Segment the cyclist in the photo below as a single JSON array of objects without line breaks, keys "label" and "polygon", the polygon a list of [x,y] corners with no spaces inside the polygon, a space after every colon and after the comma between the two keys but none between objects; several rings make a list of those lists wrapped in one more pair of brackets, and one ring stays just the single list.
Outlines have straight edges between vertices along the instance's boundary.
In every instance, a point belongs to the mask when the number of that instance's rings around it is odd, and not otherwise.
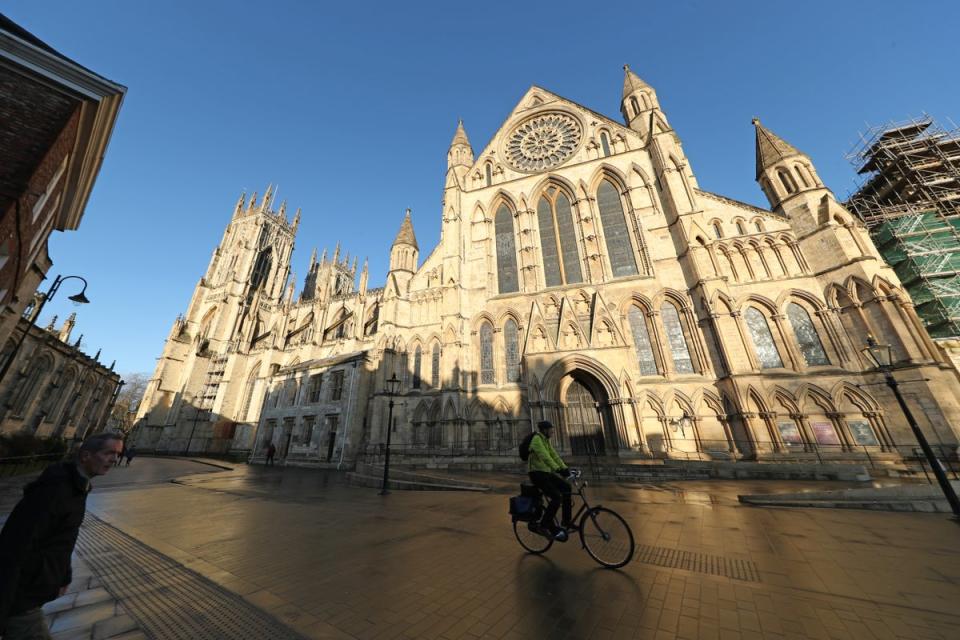
[{"label": "cyclist", "polygon": [[[554,427],[550,421],[542,421],[537,424],[538,432],[530,440],[528,463],[528,474],[532,483],[550,500],[539,524],[540,532],[560,541],[566,540],[570,531],[575,529],[571,522],[572,518],[572,509],[571,486],[564,478],[569,477],[571,471],[555,451],[550,442]],[[562,502],[562,526],[556,527],[554,520]]]}]

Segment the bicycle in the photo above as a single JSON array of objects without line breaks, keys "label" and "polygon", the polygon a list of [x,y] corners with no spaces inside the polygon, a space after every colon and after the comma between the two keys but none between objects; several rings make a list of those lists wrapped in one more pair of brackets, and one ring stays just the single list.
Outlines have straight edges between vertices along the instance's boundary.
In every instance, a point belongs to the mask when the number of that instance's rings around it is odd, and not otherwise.
[{"label": "bicycle", "polygon": [[[584,491],[587,485],[586,480],[581,480],[582,472],[576,469],[571,469],[570,481],[582,503],[572,519],[579,533],[582,548],[597,562],[606,568],[621,568],[633,558],[635,543],[631,529],[624,519],[614,511],[600,505],[590,507]],[[531,485],[521,485],[525,495],[535,496],[535,507],[529,520],[514,518],[513,525],[514,533],[520,545],[530,553],[540,555],[549,550],[556,540],[550,535],[539,530],[539,521],[545,507],[542,493]]]}]

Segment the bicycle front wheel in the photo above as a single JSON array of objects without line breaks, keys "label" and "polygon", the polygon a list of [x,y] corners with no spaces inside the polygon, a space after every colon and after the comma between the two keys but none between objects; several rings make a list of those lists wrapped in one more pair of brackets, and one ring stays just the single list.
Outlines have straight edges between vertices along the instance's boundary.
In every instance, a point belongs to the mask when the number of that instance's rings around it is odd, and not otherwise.
[{"label": "bicycle front wheel", "polygon": [[603,507],[595,507],[586,513],[580,520],[580,540],[590,556],[601,565],[608,568],[618,568],[627,564],[632,558],[635,548],[635,544],[631,529],[623,518],[613,511]]},{"label": "bicycle front wheel", "polygon": [[552,545],[554,541],[552,538],[544,536],[539,533],[530,530],[529,526],[534,523],[519,521],[514,521],[513,526],[515,535],[519,543],[529,552],[533,554],[541,554],[547,551]]}]

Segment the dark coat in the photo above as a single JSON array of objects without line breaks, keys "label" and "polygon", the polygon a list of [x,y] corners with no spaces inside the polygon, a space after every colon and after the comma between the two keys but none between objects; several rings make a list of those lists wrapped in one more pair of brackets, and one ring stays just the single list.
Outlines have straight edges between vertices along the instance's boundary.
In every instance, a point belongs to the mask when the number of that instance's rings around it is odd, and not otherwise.
[{"label": "dark coat", "polygon": [[0,533],[0,629],[7,617],[42,605],[56,598],[60,588],[72,582],[71,557],[85,512],[86,498],[90,488],[90,482],[82,476],[74,463],[62,462],[48,467],[39,478],[25,487],[24,496],[11,513]]}]

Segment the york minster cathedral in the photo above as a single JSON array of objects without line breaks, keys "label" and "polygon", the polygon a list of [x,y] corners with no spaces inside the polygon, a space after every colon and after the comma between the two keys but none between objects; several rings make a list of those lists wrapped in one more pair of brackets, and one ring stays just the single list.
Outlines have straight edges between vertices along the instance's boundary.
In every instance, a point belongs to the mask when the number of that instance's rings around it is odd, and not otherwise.
[{"label": "york minster cathedral", "polygon": [[810,158],[756,121],[756,178],[771,207],[762,209],[702,189],[654,90],[626,67],[619,122],[533,85],[487,144],[476,154],[460,122],[448,150],[440,243],[421,255],[410,211],[400,223],[382,288],[372,288],[367,266],[350,260],[340,247],[313,258],[299,293],[289,265],[301,212],[291,215],[270,191],[241,197],[185,312],[173,325],[137,417],[137,446],[146,451],[229,453],[259,459],[270,442],[288,465],[348,467],[383,450],[389,430],[395,460],[472,463],[516,460],[516,443],[542,418],[556,423],[563,455],[614,459],[753,460],[761,461],[897,460],[917,446],[902,411],[863,351],[869,336],[890,347],[908,405],[930,441],[956,451],[959,414],[957,375],[925,331],[894,271],[882,261],[866,230],[822,183]]}]

